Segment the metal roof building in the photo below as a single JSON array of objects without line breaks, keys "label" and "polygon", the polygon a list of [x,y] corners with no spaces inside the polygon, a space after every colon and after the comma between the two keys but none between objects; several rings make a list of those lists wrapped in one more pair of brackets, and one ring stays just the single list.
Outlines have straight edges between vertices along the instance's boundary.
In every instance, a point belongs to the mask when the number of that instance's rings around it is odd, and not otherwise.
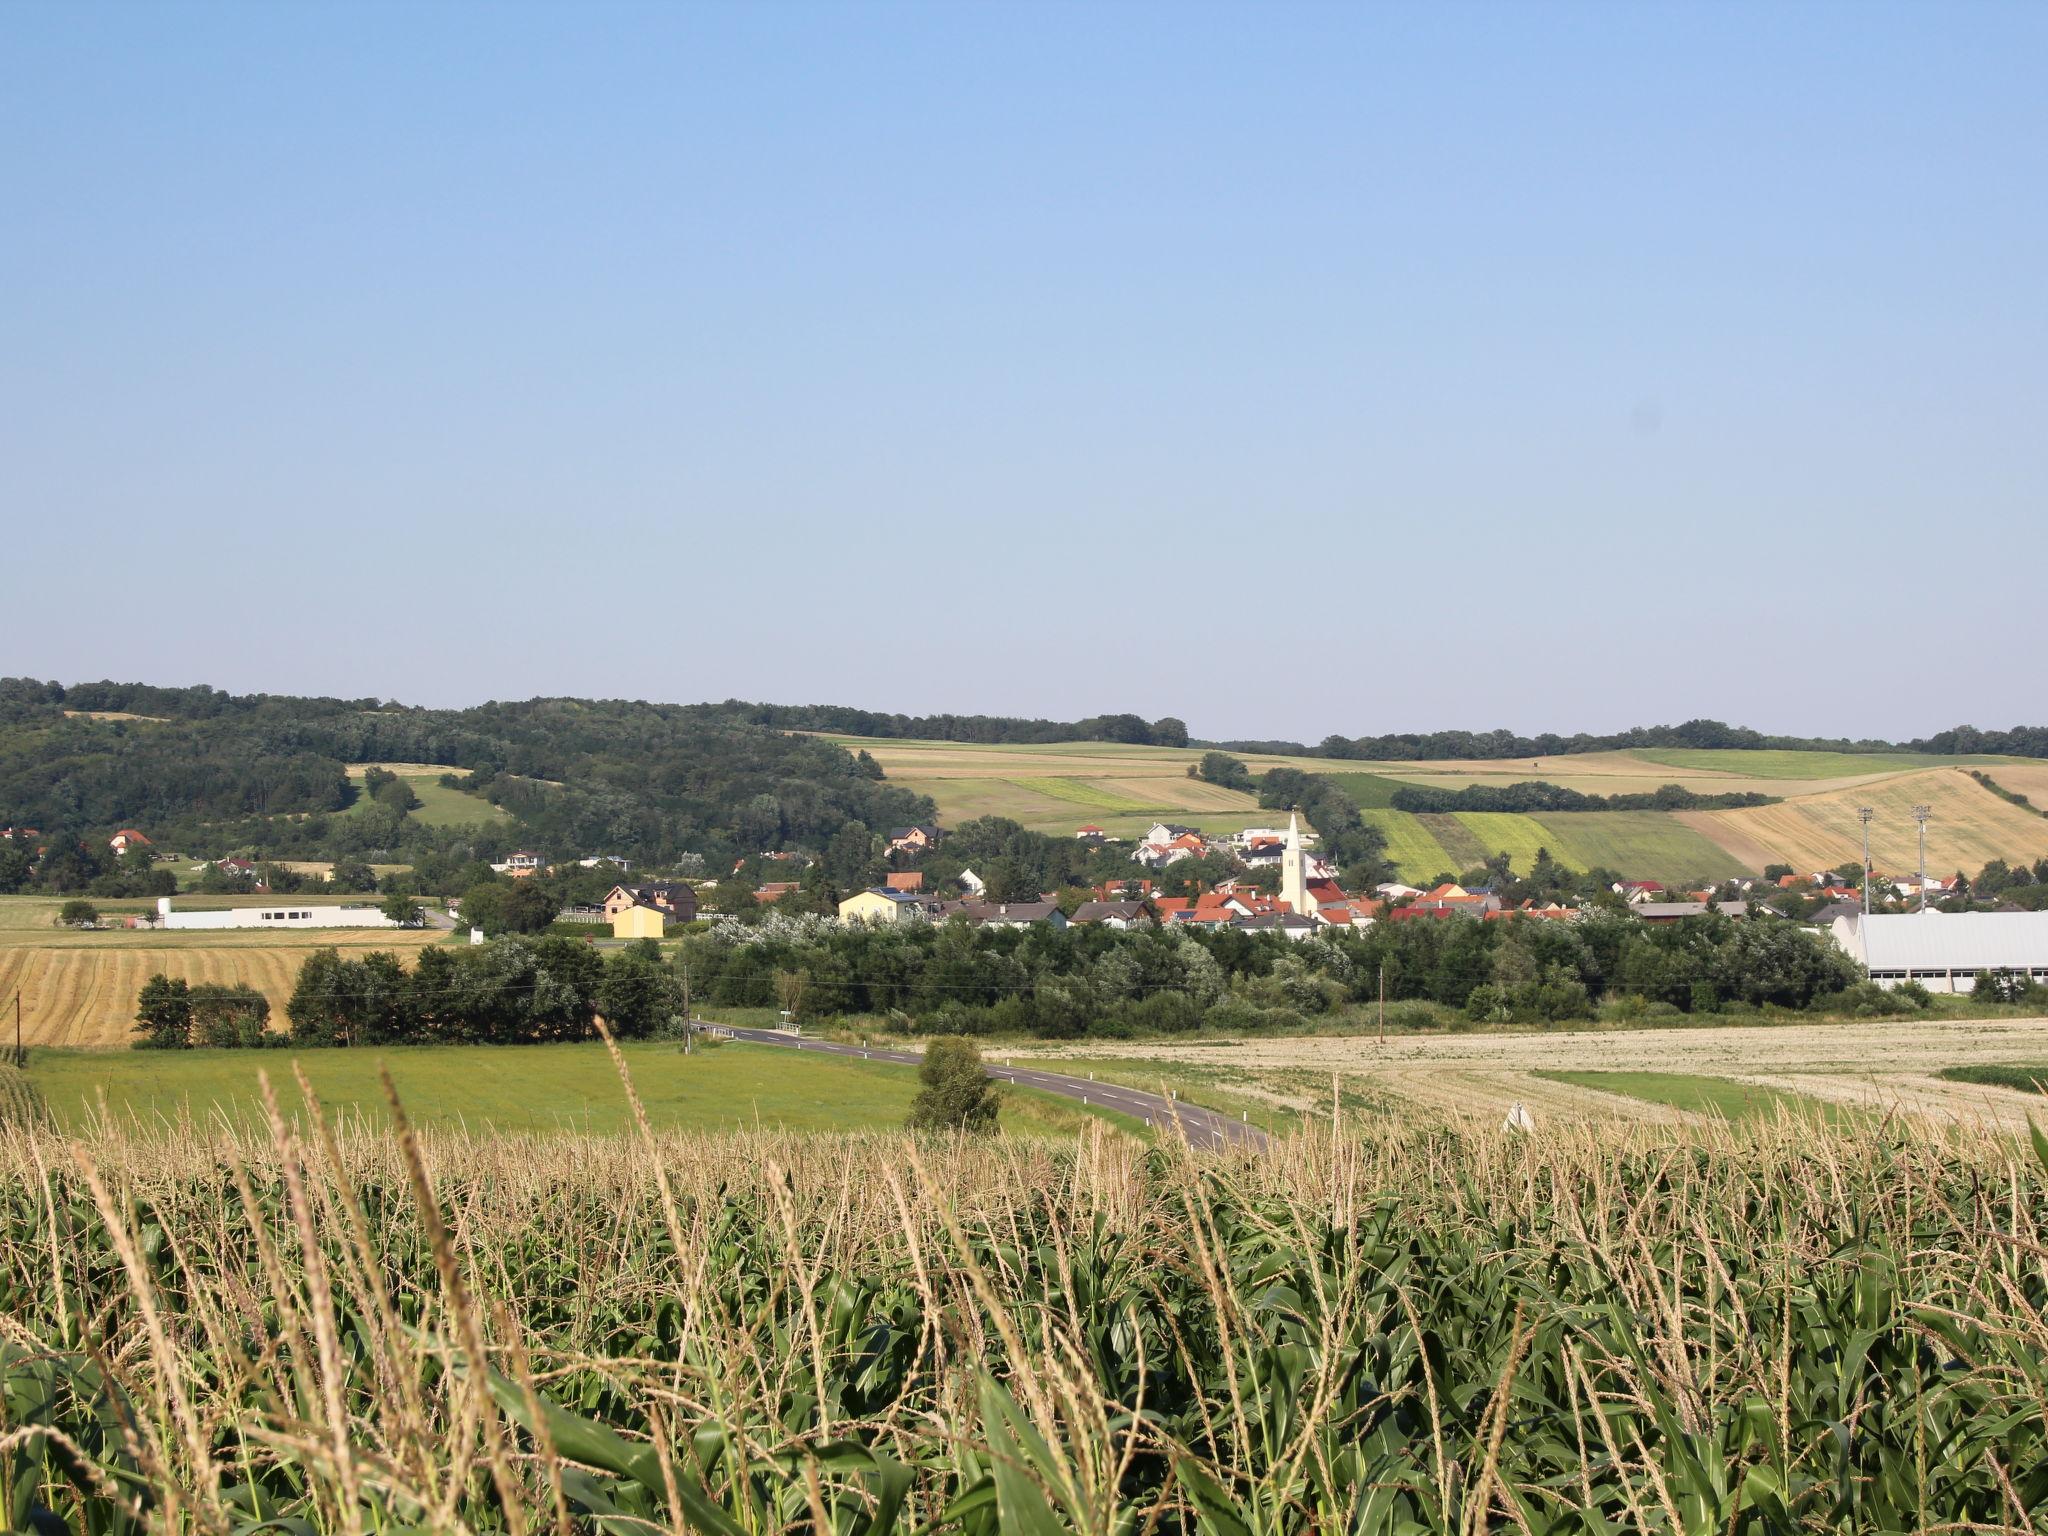
[{"label": "metal roof building", "polygon": [[1932,991],[1969,992],[1979,971],[2009,971],[2048,981],[2048,912],[1980,913],[1860,914],[1837,916],[1829,930],[1836,944],[1869,970],[1872,979],[1889,988],[1911,978]]}]

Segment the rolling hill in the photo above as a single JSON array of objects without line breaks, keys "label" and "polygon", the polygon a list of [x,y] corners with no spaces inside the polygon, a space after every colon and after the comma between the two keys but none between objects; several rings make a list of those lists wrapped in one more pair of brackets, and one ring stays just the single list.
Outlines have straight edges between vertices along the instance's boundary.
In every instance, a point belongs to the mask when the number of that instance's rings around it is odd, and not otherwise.
[{"label": "rolling hill", "polygon": [[[1522,760],[1438,760],[1371,763],[1288,754],[1235,753],[1256,777],[1282,766],[1329,775],[1388,838],[1388,856],[1406,879],[1422,880],[1506,850],[1521,869],[1543,848],[1565,866],[1686,884],[1755,872],[1780,861],[1801,868],[1832,867],[1860,857],[1859,804],[1874,808],[1872,855],[1880,869],[1906,872],[1918,858],[1911,806],[1930,804],[1929,869],[1977,871],[1989,858],[2030,861],[2048,855],[2048,817],[2003,799],[1970,777],[1969,768],[1989,773],[2000,787],[2048,807],[2048,764],[2029,759],[1894,752],[1647,748]],[[1251,796],[1186,777],[1202,749],[1076,742],[1007,745],[833,736],[839,745],[869,753],[891,782],[931,798],[946,825],[985,815],[1007,816],[1034,830],[1059,835],[1091,822],[1114,835],[1131,836],[1163,818],[1222,834],[1275,819]],[[1453,790],[1472,784],[1499,786],[1533,780],[1599,795],[1646,793],[1671,783],[1704,793],[1750,791],[1776,796],[1781,803],[1738,810],[1411,814],[1390,808],[1390,795],[1404,783]]]}]

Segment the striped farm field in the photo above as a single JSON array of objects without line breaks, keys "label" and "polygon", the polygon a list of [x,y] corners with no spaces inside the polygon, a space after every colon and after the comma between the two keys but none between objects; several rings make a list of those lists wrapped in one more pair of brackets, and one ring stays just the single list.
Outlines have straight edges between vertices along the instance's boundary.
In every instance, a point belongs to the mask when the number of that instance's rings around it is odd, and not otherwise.
[{"label": "striped farm field", "polygon": [[0,943],[0,997],[21,996],[24,1044],[98,1049],[129,1044],[137,996],[144,982],[156,972],[191,982],[247,983],[269,997],[275,1017],[281,1017],[303,961],[318,949],[413,951],[445,937],[440,931],[334,930],[313,943],[303,932],[286,936],[205,932],[180,935],[133,933],[56,935],[51,941]]},{"label": "striped farm field", "polygon": [[1625,878],[1656,879],[1682,886],[1737,877],[1761,868],[1767,857],[1751,864],[1738,858],[1673,815],[1658,811],[1538,813],[1532,817],[1549,833],[1552,855],[1578,868],[1611,870]]},{"label": "striped farm field", "polygon": [[1456,817],[1482,844],[1488,855],[1506,852],[1515,871],[1525,873],[1531,868],[1539,851],[1547,848],[1553,860],[1576,872],[1585,868],[1534,816],[1512,813],[1458,812]]},{"label": "striped farm field", "polygon": [[1387,839],[1387,856],[1403,880],[1414,882],[1429,880],[1441,873],[1456,873],[1460,867],[1416,815],[1389,809],[1368,809],[1361,812],[1365,821],[1379,828]]},{"label": "striped farm field", "polygon": [[1856,809],[1866,805],[1875,812],[1870,830],[1872,861],[1881,872],[1905,872],[1916,867],[1918,855],[1913,805],[1928,804],[1927,855],[1930,871],[1974,873],[1992,858],[2031,862],[2048,854],[2048,819],[2001,799],[1958,768],[1946,767],[1895,777],[1850,789],[1789,799],[1777,805],[1691,814],[1685,819],[1739,860],[1761,848],[1796,868],[1817,869],[1860,859],[1862,835]]},{"label": "striped farm field", "polygon": [[1142,812],[1154,808],[1150,802],[1106,790],[1073,778],[1057,777],[1033,777],[1011,780],[1019,787],[1085,808],[1110,812]]},{"label": "striped farm field", "polygon": [[1417,813],[1416,820],[1444,850],[1450,861],[1447,867],[1460,872],[1472,870],[1483,862],[1492,853],[1460,818],[1450,813]]}]

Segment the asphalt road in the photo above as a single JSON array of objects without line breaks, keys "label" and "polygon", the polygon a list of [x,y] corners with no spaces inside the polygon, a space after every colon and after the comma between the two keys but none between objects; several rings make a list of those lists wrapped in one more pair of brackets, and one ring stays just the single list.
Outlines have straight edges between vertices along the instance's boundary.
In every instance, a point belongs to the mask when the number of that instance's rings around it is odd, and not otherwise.
[{"label": "asphalt road", "polygon": [[[1220,1150],[1238,1146],[1261,1148],[1269,1141],[1265,1130],[1214,1111],[1127,1087],[1023,1067],[991,1064],[986,1069],[990,1077],[1125,1114],[1159,1127],[1177,1124],[1191,1146],[1200,1150]],[[782,1031],[730,1027],[699,1022],[696,1028],[720,1032],[738,1040],[787,1049],[802,1050],[910,1065],[920,1064],[921,1056],[915,1052],[864,1047],[801,1038]]]}]

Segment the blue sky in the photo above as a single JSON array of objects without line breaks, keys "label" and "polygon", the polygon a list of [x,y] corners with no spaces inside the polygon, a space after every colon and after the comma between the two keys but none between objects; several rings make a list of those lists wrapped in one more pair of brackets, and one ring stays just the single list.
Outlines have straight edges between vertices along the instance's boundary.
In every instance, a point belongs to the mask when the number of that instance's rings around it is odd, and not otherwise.
[{"label": "blue sky", "polygon": [[460,703],[543,694],[830,701],[917,712],[1180,714],[1199,735],[1300,737],[1430,728],[1602,729],[1709,714],[1782,731],[1894,735],[2042,717],[2033,621],[2048,545],[2048,135],[2040,89],[2048,6],[1819,6],[10,5],[0,11],[0,485],[17,576],[0,622],[0,671]]}]

